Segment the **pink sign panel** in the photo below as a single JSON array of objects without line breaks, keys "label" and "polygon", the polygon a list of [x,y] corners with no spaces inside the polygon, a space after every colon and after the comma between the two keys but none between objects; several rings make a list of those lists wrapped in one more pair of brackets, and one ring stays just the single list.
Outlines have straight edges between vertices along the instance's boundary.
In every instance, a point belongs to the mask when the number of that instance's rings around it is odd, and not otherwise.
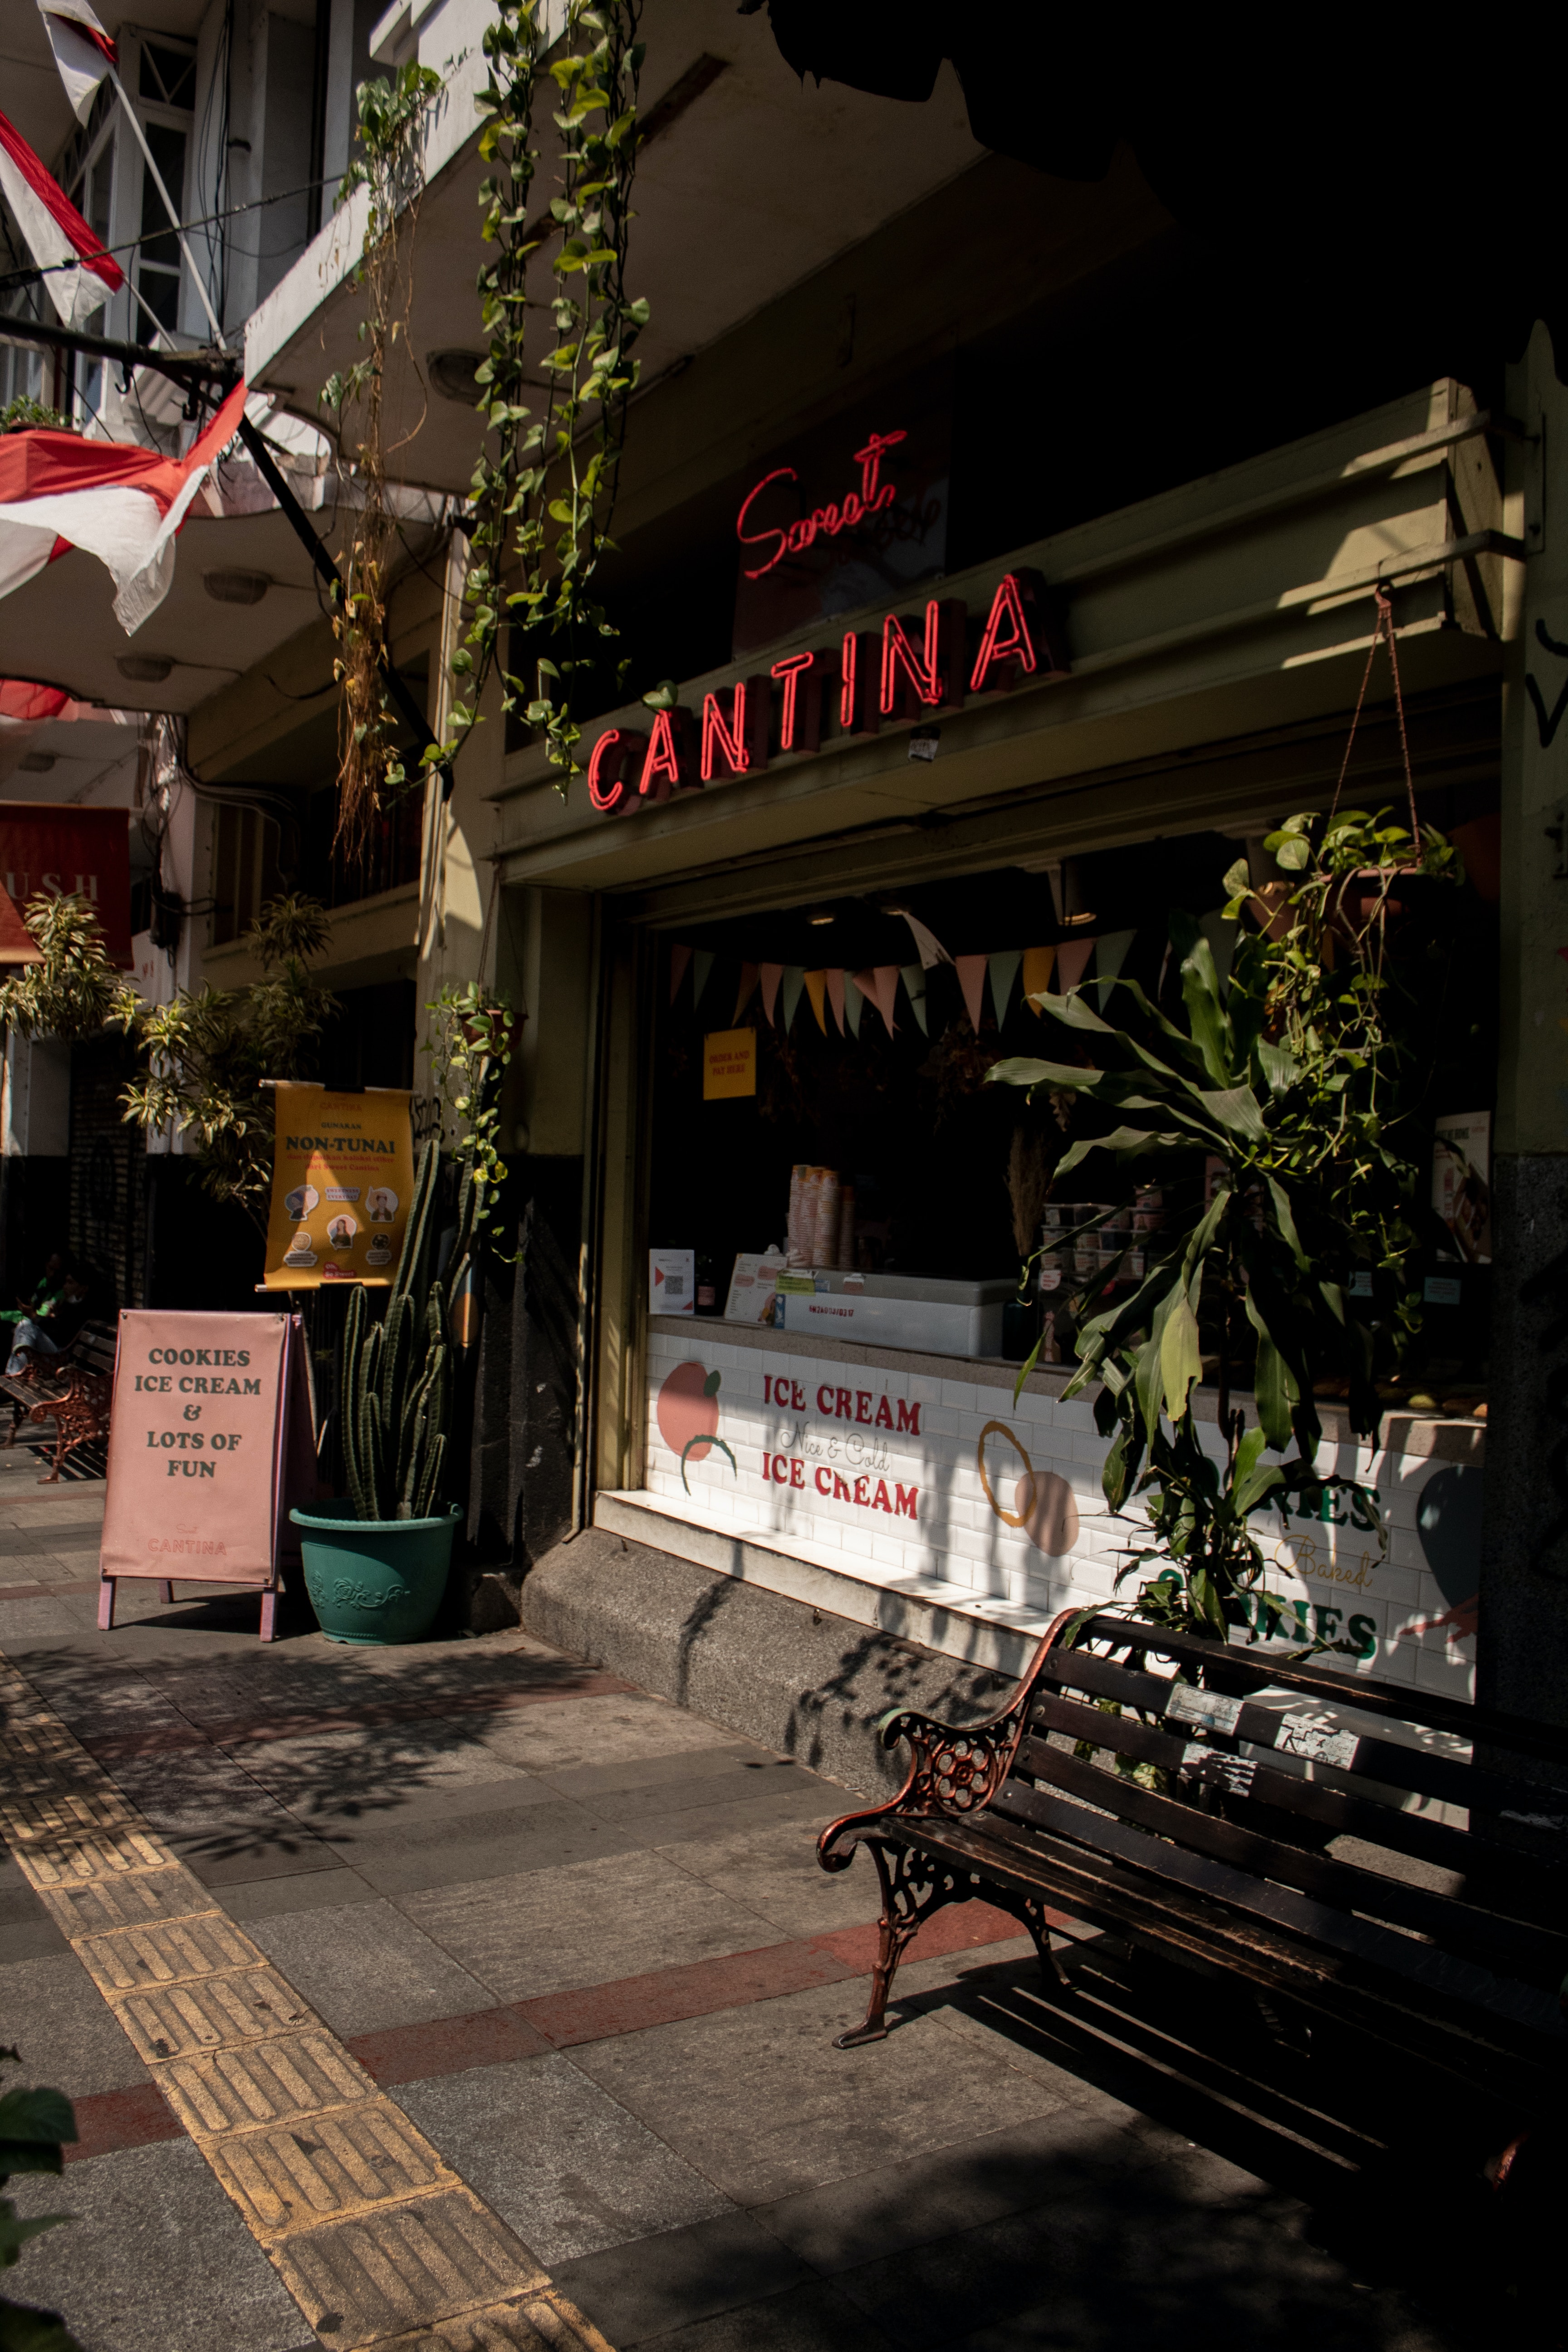
[{"label": "pink sign panel", "polygon": [[275,1587],[280,1548],[292,1548],[287,1508],[315,1495],[314,1457],[299,1318],[259,1313],[178,1313],[128,1309],[120,1319],[100,1570],[106,1584],[121,1576]]}]

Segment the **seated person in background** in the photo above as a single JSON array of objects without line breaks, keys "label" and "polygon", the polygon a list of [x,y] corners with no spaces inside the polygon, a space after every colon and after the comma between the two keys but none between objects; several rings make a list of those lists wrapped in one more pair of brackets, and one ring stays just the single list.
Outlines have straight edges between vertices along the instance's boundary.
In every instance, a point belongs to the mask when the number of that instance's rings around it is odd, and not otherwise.
[{"label": "seated person in background", "polygon": [[63,1291],[67,1261],[63,1251],[53,1250],[47,1258],[41,1273],[30,1296],[17,1294],[13,1307],[0,1310],[0,1323],[18,1324],[28,1318],[40,1321],[50,1314],[60,1300]]},{"label": "seated person in background", "polygon": [[32,1360],[54,1357],[67,1349],[89,1316],[92,1288],[83,1270],[68,1262],[64,1271],[60,1296],[46,1315],[24,1314],[16,1325],[11,1353],[6,1365],[7,1375],[16,1375],[27,1370]]}]

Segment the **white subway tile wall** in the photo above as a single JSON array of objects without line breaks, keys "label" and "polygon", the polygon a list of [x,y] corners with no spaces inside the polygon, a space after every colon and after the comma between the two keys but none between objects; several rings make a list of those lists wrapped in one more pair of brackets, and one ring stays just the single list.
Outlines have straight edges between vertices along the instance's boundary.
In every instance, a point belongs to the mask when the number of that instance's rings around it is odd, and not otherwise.
[{"label": "white subway tile wall", "polygon": [[[993,1385],[722,1342],[699,1327],[679,1335],[655,1330],[648,1337],[647,1492],[683,1518],[721,1531],[746,1530],[879,1584],[942,1582],[1014,1614],[1046,1617],[1065,1606],[1113,1597],[1117,1570],[1147,1537],[1142,1514],[1110,1515],[1099,1483],[1108,1444],[1095,1431],[1091,1404]],[[1472,1696],[1474,1639],[1456,1619],[1457,1582],[1450,1568],[1446,1599],[1428,1561],[1416,1514],[1422,1490],[1445,1462],[1325,1442],[1317,1466],[1373,1490],[1383,1519],[1382,1538],[1371,1510],[1330,1497],[1325,1517],[1283,1518],[1277,1509],[1255,1517],[1277,1638],[1351,1640],[1358,1653],[1324,1661],[1464,1698]],[[1066,1553],[1054,1557],[1040,1547],[1061,1523],[1060,1490],[1044,1486],[1047,1473],[1069,1489],[1079,1525]],[[721,1375],[714,1398],[703,1400],[701,1378],[689,1371],[665,1388],[682,1365]]]}]

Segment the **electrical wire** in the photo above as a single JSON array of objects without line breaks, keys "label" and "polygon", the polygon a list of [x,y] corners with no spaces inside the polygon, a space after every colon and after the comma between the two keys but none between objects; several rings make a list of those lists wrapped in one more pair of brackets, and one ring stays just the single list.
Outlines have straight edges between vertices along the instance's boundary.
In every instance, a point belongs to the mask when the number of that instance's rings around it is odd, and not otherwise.
[{"label": "electrical wire", "polygon": [[[290,200],[331,184],[325,178],[176,225],[183,233],[239,217],[243,214]],[[0,292],[33,288],[48,275],[84,266],[80,258],[49,265],[37,265],[29,269],[17,269],[0,277]],[[142,244],[170,236],[168,226],[146,232],[133,239],[102,248],[91,257],[113,257],[138,250]],[[0,313],[1,325],[5,314]]]}]

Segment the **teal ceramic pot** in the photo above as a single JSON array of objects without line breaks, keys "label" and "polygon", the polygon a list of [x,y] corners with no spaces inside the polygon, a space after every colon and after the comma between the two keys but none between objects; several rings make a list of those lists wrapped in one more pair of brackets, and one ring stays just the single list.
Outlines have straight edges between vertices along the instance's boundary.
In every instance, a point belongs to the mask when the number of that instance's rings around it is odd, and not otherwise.
[{"label": "teal ceramic pot", "polygon": [[350,1644],[396,1644],[418,1640],[430,1629],[445,1592],[460,1507],[452,1505],[444,1515],[416,1520],[357,1521],[351,1500],[344,1498],[290,1511],[290,1520],[300,1528],[305,1583],[322,1631],[331,1640]]}]

